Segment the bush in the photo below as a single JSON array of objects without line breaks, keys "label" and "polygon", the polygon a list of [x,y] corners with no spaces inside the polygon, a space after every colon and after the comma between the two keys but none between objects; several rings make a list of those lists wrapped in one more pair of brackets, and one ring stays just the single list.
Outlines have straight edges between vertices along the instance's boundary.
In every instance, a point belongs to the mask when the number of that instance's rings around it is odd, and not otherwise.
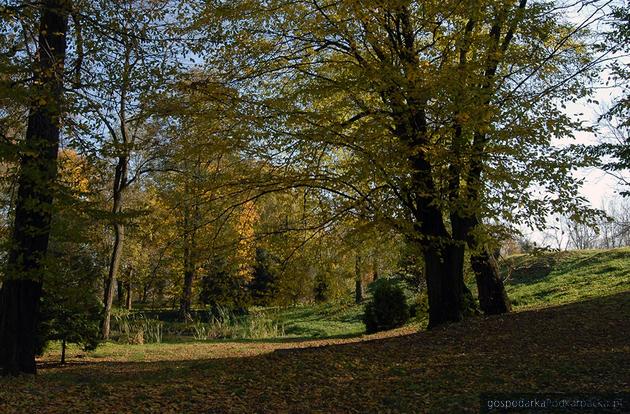
[{"label": "bush", "polygon": [[379,279],[378,283],[374,283],[372,300],[365,305],[363,319],[367,333],[372,333],[380,331],[392,329],[403,325],[409,320],[410,312],[403,289],[401,287],[387,279]]}]

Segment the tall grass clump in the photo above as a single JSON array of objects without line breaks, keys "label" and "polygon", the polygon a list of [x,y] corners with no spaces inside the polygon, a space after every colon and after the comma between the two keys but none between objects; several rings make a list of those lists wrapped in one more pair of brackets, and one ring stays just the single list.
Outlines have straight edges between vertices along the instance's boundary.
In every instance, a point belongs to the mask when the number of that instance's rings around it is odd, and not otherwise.
[{"label": "tall grass clump", "polygon": [[113,323],[112,326],[113,336],[117,338],[118,342],[132,344],[157,343],[161,343],[163,335],[163,322],[156,320],[147,318],[141,314],[134,314],[127,311],[121,311],[114,313]]},{"label": "tall grass clump", "polygon": [[280,337],[285,335],[283,326],[266,317],[263,313],[255,313],[244,315],[238,315],[224,308],[217,308],[209,318],[208,322],[196,321],[193,326],[193,335],[197,340],[220,339],[255,339],[276,337]]}]

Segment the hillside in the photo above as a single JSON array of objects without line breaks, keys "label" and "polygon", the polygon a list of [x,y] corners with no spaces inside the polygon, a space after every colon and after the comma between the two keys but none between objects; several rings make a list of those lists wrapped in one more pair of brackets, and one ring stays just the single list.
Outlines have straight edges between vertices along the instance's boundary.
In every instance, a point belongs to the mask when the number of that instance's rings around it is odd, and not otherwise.
[{"label": "hillside", "polygon": [[[606,250],[587,250],[543,253],[535,256],[523,255],[512,256],[501,263],[502,274],[506,281],[506,289],[511,300],[515,311],[571,303],[587,299],[610,295],[630,290],[630,248]],[[277,311],[272,314],[274,319],[283,326],[287,336],[319,338],[359,335],[365,331],[361,319],[363,305],[356,305],[350,298],[346,301],[297,307]],[[413,326],[426,326],[426,318],[421,315],[412,321]],[[475,292],[474,277],[470,275],[470,288]]]},{"label": "hillside", "polygon": [[621,248],[608,250],[583,250],[560,252],[549,252],[534,256],[521,255],[508,258],[501,268],[506,279],[506,287],[509,296],[516,310],[523,309],[570,303],[586,299],[610,295],[630,290],[630,248]]}]

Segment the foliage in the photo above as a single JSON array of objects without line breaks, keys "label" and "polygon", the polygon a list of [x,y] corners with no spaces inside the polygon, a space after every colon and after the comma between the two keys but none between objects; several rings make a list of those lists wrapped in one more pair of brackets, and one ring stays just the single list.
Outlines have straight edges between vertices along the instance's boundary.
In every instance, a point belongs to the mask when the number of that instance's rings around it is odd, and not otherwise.
[{"label": "foliage", "polygon": [[100,229],[89,209],[93,204],[91,197],[91,168],[85,160],[72,151],[63,151],[59,158],[59,173],[55,213],[52,227],[41,301],[39,334],[42,345],[51,340],[80,344],[86,349],[95,349],[99,341],[99,325],[102,314],[102,305],[99,299],[99,275],[105,263],[105,258],[97,248],[98,233]]},{"label": "foliage", "polygon": [[372,300],[365,305],[363,320],[367,333],[372,333],[384,330],[389,330],[404,325],[408,320],[410,316],[409,307],[403,290],[398,284],[394,283],[388,279],[382,278],[373,283],[372,288]]},{"label": "foliage", "polygon": [[95,293],[95,289],[90,289],[86,292],[86,287],[94,286],[94,282],[90,276],[81,278],[70,272],[59,275],[63,279],[53,281],[48,278],[40,310],[40,322],[39,333],[43,346],[47,341],[57,340],[67,343],[73,343],[80,344],[84,350],[95,350],[99,342],[99,326],[101,318],[102,306]]},{"label": "foliage", "polygon": [[630,67],[627,61],[627,57],[630,50],[630,5],[626,4],[619,6],[615,6],[610,14],[611,24],[610,30],[604,34],[605,41],[601,48],[622,56],[618,59],[613,59],[609,65],[610,75],[606,85],[611,84],[621,90],[620,96],[615,99],[611,106],[603,115],[600,120],[606,122],[605,141],[591,148],[591,152],[603,159],[603,169],[612,173],[626,188],[619,193],[624,196],[630,196],[630,180],[627,176],[630,169]]},{"label": "foliage", "polygon": [[315,280],[313,292],[314,300],[320,303],[328,301],[330,299],[329,292],[329,286],[327,281],[322,273],[318,273],[315,278]]}]

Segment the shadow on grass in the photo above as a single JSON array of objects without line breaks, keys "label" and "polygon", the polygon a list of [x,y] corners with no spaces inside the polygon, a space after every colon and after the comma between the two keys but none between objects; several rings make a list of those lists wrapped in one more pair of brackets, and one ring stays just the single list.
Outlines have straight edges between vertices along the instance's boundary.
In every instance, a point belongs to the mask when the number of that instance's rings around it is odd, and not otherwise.
[{"label": "shadow on grass", "polygon": [[630,291],[619,294],[555,307],[490,317],[479,317],[430,331],[389,338],[303,349],[284,349],[256,356],[207,359],[148,362],[102,362],[58,368],[45,368],[37,381],[37,393],[17,382],[0,381],[0,405],[2,393],[25,393],[24,398],[15,400],[18,407],[45,406],[47,402],[63,399],[66,412],[91,410],[86,404],[95,401],[98,407],[118,407],[122,400],[128,409],[149,401],[164,412],[377,412],[478,412],[480,392],[563,392],[624,391],[623,378],[628,378],[630,364],[627,350],[630,326],[626,318],[630,311]]}]

